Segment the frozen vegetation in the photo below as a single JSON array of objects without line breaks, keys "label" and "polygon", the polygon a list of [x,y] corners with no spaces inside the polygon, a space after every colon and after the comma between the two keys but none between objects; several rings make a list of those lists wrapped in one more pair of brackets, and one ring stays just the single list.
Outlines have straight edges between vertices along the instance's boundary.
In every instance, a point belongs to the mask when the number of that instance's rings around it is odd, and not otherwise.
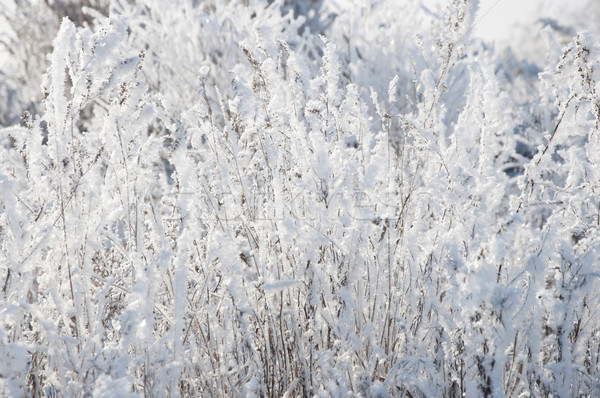
[{"label": "frozen vegetation", "polygon": [[600,397],[600,37],[576,21],[598,21],[598,6],[573,17],[570,25],[543,19],[506,49],[472,37],[478,1],[455,0],[427,7],[418,1],[150,0],[3,0],[3,53],[0,84],[0,396],[67,397],[480,397]]}]

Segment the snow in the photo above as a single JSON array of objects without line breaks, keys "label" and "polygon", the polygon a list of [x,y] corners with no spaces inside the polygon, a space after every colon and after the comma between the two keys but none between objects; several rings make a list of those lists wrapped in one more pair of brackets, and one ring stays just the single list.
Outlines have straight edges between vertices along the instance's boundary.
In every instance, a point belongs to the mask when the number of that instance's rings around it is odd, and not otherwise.
[{"label": "snow", "polygon": [[[167,7],[160,1],[89,1],[83,13],[79,2],[19,1],[22,18],[9,23],[29,33],[17,37],[0,63],[0,126],[0,174],[0,396],[325,396],[600,396],[598,361],[600,230],[598,196],[600,189],[599,79],[600,47],[592,21],[600,15],[600,7],[587,0],[567,9],[561,1],[377,1],[245,1],[176,2]],[[15,2],[0,0],[9,9]]]},{"label": "snow", "polygon": [[299,281],[291,280],[277,280],[279,281],[267,282],[263,283],[260,287],[264,290],[275,291],[286,289],[291,287],[297,284],[298,282]]}]

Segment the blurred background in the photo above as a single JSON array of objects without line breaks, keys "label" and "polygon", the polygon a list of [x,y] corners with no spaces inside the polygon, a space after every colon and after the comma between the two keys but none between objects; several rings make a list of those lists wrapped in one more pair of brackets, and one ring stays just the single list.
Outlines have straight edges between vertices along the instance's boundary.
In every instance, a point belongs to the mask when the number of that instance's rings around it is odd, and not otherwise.
[{"label": "blurred background", "polygon": [[474,34],[488,41],[495,41],[497,46],[510,46],[517,50],[521,49],[522,53],[517,55],[527,58],[531,58],[527,51],[528,45],[540,39],[539,33],[544,26],[551,25],[556,30],[563,31],[566,35],[571,36],[575,34],[577,30],[587,30],[594,33],[600,32],[600,23],[598,17],[600,13],[600,2],[595,0],[572,1],[566,0],[480,0],[480,7]]}]

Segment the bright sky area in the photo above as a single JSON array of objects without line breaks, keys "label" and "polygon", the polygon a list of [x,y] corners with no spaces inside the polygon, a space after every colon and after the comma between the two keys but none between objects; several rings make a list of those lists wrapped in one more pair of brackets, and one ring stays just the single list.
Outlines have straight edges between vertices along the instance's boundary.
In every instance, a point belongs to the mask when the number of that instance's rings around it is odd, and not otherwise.
[{"label": "bright sky area", "polygon": [[561,23],[568,13],[585,7],[589,7],[592,2],[577,0],[481,0],[477,25],[475,29],[475,34],[489,40],[501,40],[510,39],[512,30],[516,24],[521,24],[534,25],[539,18],[549,18],[554,19]]}]

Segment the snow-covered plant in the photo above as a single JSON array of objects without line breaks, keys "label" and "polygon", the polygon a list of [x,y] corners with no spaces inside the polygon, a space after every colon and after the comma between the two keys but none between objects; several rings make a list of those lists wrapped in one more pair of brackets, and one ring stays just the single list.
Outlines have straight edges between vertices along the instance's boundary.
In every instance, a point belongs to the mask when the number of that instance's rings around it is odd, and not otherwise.
[{"label": "snow-covered plant", "polygon": [[471,37],[478,1],[455,0],[434,11],[414,2],[173,1],[114,1],[86,7],[83,20],[64,18],[52,43],[38,101],[32,106],[19,102],[21,123],[0,130],[0,392],[13,396],[360,396],[365,397],[566,396],[599,394],[600,330],[598,280],[600,208],[599,151],[598,45],[590,34],[579,33],[562,49],[549,28],[544,31],[549,51],[543,67],[517,61],[510,51],[500,53]]},{"label": "snow-covered plant", "polygon": [[23,0],[3,0],[0,9],[0,23],[3,27],[0,31],[0,50],[2,54],[0,61],[0,99],[3,105],[0,109],[0,126],[8,126],[19,122],[24,110],[34,114],[42,111],[41,103],[42,97],[40,87],[42,74],[48,65],[47,55],[52,49],[52,41],[56,34],[63,17],[68,16],[70,20],[79,25],[89,25],[94,23],[94,18],[89,14],[94,12],[108,14],[103,0],[49,1]]}]

